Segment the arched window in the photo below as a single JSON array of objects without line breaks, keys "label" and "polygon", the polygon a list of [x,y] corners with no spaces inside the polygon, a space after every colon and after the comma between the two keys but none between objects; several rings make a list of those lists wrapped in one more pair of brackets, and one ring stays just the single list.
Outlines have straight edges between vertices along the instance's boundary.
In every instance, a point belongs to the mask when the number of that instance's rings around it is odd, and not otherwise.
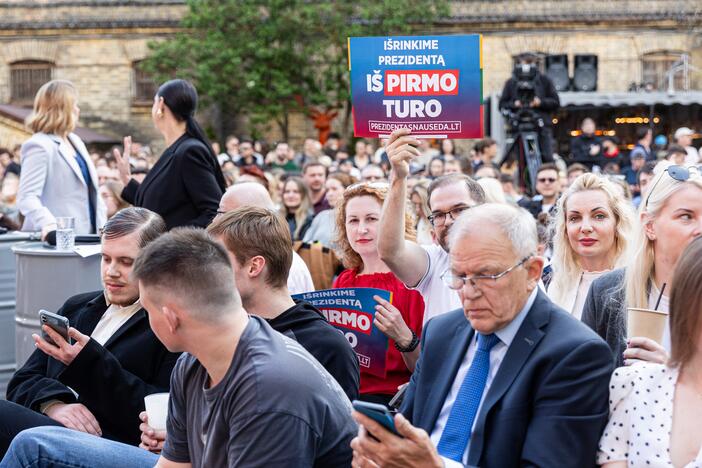
[{"label": "arched window", "polygon": [[[683,53],[679,51],[671,51],[666,50],[647,53],[642,56],[642,84],[650,87],[654,90],[666,91],[668,87],[668,78],[667,74],[671,68],[682,60]],[[674,88],[678,90],[684,89],[686,80],[685,79],[684,73],[679,72],[674,74]]]},{"label": "arched window", "polygon": [[41,86],[52,79],[52,73],[53,65],[51,62],[32,60],[14,62],[10,66],[10,93],[11,102],[21,104],[25,104],[32,103],[36,93]]},{"label": "arched window", "polygon": [[133,99],[135,103],[143,104],[152,103],[157,90],[158,89],[157,84],[153,79],[150,74],[143,70],[142,66],[142,61],[136,61],[132,63],[133,79]]}]

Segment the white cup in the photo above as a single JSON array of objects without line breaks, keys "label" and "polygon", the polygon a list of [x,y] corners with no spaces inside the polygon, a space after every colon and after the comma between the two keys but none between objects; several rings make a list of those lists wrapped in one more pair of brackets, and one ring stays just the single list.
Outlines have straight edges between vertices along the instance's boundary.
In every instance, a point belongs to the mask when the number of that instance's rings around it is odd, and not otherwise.
[{"label": "white cup", "polygon": [[159,430],[166,430],[166,424],[168,412],[169,397],[169,393],[156,393],[154,394],[148,395],[144,398],[146,411],[148,418],[148,425],[154,429]]}]

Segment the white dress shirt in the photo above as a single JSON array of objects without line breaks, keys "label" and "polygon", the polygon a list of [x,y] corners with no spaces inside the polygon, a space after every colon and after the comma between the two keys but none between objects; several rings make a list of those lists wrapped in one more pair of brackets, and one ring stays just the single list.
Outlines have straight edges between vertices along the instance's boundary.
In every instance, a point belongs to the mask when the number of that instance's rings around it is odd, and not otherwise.
[{"label": "white dress shirt", "polygon": [[139,300],[131,305],[123,307],[110,303],[105,295],[106,302],[109,306],[101,318],[91,334],[91,338],[96,341],[102,346],[111,338],[113,334],[127,322],[141,307]]},{"label": "white dress shirt", "polygon": [[[485,396],[489,390],[492,382],[511,344],[536,298],[539,288],[535,288],[530,295],[522,309],[508,325],[494,333],[501,340],[490,350],[490,367],[482,397],[473,424],[473,429],[480,413]],[[440,439],[461,386],[473,361],[477,347],[477,333],[474,333],[464,358],[457,372],[453,383],[447,395],[434,427],[430,435],[431,440],[435,447],[438,447]],[[453,460],[443,457],[445,468],[461,467],[466,464],[470,445],[470,440],[463,454],[463,465]]]}]

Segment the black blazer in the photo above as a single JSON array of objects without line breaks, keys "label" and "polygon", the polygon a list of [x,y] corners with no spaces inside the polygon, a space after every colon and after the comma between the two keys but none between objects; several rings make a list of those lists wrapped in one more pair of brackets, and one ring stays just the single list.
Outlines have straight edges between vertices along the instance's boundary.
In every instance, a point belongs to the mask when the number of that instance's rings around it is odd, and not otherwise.
[{"label": "black blazer", "polygon": [[[23,367],[15,373],[8,385],[7,399],[38,412],[41,403],[51,400],[59,400],[66,403],[82,403],[94,414],[102,429],[104,437],[134,445],[140,441],[139,413],[144,410],[144,395],[169,391],[170,375],[179,354],[168,352],[152,332],[144,309],[139,309],[103,346],[91,339],[68,367],[39,350],[35,350]],[[69,318],[70,325],[84,334],[90,335],[107,308],[106,302],[102,291],[77,295],[67,300],[58,313]],[[71,389],[76,390],[77,398]]]},{"label": "black blazer", "polygon": [[[608,419],[608,386],[613,367],[608,347],[596,334],[550,301],[540,290],[535,301],[514,338],[486,395],[476,419],[468,456],[468,465],[486,467],[545,466],[573,467],[594,466],[599,439]],[[411,379],[401,411],[414,425],[431,433],[474,333],[461,308],[460,309],[435,317],[427,323],[423,331],[421,355]]]},{"label": "black blazer", "polygon": [[626,303],[624,287],[624,269],[619,269],[601,276],[592,283],[588,292],[584,306],[581,320],[605,340],[610,347],[615,367],[620,367],[624,365],[623,353],[626,348],[627,329],[626,318]]},{"label": "black blazer", "polygon": [[123,190],[121,195],[123,199],[135,206],[146,208],[157,213],[163,217],[169,230],[179,226],[191,226],[206,227],[216,215],[220,200],[226,187],[222,173],[218,163],[202,142],[192,137],[186,133],[167,148],[141,184],[132,178]]}]

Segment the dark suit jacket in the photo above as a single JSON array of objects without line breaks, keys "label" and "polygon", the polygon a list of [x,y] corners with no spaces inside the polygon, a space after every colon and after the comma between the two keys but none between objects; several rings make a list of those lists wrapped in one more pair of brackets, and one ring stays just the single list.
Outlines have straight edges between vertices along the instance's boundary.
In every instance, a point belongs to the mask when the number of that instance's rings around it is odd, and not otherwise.
[{"label": "dark suit jacket", "polygon": [[[91,339],[70,365],[66,366],[39,350],[33,353],[23,367],[16,372],[8,385],[7,399],[38,412],[41,403],[54,399],[69,403],[82,403],[94,414],[102,429],[104,437],[131,444],[138,444],[140,437],[138,414],[144,410],[144,395],[169,391],[170,374],[179,355],[168,352],[151,331],[146,312],[140,308],[103,346]],[[86,335],[90,335],[107,308],[106,302],[102,291],[79,294],[69,299],[57,313],[69,317],[70,325]],[[71,388],[78,394],[77,399]]]},{"label": "dark suit jacket", "polygon": [[122,198],[135,206],[146,208],[157,213],[163,217],[169,230],[179,226],[193,226],[206,227],[216,215],[220,200],[225,189],[225,183],[219,164],[202,142],[185,133],[165,151],[140,185],[133,178],[122,191]]},{"label": "dark suit jacket", "polygon": [[626,302],[623,284],[624,280],[624,269],[619,269],[608,273],[596,279],[591,285],[583,307],[582,322],[591,328],[607,342],[611,350],[616,368],[624,365],[623,353],[626,348],[627,331],[626,326]]},{"label": "dark suit jacket", "polygon": [[[538,466],[578,467],[594,466],[598,443],[608,417],[608,388],[612,365],[609,349],[597,335],[554,304],[540,290],[535,301],[514,338],[486,395],[476,421],[470,443],[468,465],[490,467]],[[403,414],[415,425],[431,433],[474,333],[461,309],[434,318],[427,323],[423,331],[421,355],[409,385],[402,409]]]}]

